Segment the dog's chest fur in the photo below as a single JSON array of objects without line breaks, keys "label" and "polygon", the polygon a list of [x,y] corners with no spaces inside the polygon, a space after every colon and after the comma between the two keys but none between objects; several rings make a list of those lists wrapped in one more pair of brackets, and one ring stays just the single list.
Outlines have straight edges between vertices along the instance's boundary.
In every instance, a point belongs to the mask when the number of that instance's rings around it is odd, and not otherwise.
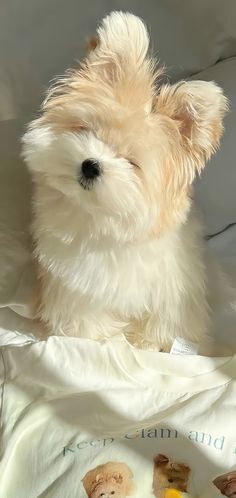
[{"label": "dog's chest fur", "polygon": [[151,313],[156,310],[165,310],[178,304],[181,295],[190,290],[191,282],[202,277],[201,259],[199,261],[199,248],[196,248],[194,241],[194,230],[185,227],[181,232],[175,232],[167,235],[161,239],[153,239],[140,243],[132,243],[120,244],[113,242],[108,242],[102,238],[96,241],[89,236],[82,239],[74,239],[72,243],[67,244],[50,236],[45,240],[40,252],[43,263],[50,271],[52,278],[60,281],[60,285],[68,292],[72,294],[79,307],[112,311],[126,317],[140,317],[146,312]]}]

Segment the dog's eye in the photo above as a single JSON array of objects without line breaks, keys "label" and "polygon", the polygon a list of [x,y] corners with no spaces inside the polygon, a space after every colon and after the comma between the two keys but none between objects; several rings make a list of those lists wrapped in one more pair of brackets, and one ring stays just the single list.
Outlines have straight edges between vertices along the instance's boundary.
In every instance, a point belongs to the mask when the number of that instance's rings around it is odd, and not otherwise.
[{"label": "dog's eye", "polygon": [[169,478],[168,481],[169,483],[173,483],[175,481],[171,478]]},{"label": "dog's eye", "polygon": [[111,495],[114,495],[115,493],[115,491],[113,491],[112,490]]}]

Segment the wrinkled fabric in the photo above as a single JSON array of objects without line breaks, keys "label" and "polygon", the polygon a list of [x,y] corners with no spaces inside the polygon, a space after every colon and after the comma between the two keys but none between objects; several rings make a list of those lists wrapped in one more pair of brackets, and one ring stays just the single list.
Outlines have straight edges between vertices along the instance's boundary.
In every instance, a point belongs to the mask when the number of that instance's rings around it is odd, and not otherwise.
[{"label": "wrinkled fabric", "polygon": [[235,424],[236,392],[236,357],[212,358],[185,356],[134,350],[122,336],[101,344],[82,339],[52,337],[46,341],[18,346],[1,347],[2,393],[1,420],[2,429],[0,475],[0,496],[6,498],[70,498],[87,498],[81,481],[88,472],[107,462],[123,462],[131,469],[136,489],[135,498],[152,498],[153,458],[160,453],[191,468],[188,492],[203,498],[218,498],[219,492],[212,482],[219,475],[234,469],[236,462],[236,428]]}]

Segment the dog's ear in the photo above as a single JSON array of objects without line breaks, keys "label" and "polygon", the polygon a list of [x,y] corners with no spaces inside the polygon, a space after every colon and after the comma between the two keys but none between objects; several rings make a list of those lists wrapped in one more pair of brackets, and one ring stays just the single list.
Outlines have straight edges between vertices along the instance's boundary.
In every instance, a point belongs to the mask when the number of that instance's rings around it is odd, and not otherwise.
[{"label": "dog's ear", "polygon": [[227,108],[227,100],[222,91],[214,82],[195,81],[189,82],[181,82],[174,85],[165,85],[161,88],[157,98],[155,110],[160,114],[163,114],[174,120],[177,125],[181,139],[180,144],[183,148],[183,152],[187,154],[188,159],[192,161],[192,168],[189,168],[190,180],[193,180],[195,173],[195,167],[199,171],[203,168],[206,162],[217,148],[223,131],[223,118]]},{"label": "dog's ear", "polygon": [[223,131],[223,118],[227,108],[227,101],[222,91],[214,82],[193,81],[191,82],[183,82],[173,85],[165,85],[159,90],[153,110],[162,121],[167,131],[169,146],[163,165],[160,205],[160,232],[173,225],[184,222],[190,206],[190,198],[191,186],[196,176],[204,167],[206,162],[217,148]]},{"label": "dog's ear", "polygon": [[151,111],[154,92],[154,80],[162,73],[162,69],[156,70],[152,59],[147,57],[149,45],[149,36],[145,25],[139,17],[129,13],[117,12],[113,12],[102,21],[97,31],[97,40],[96,45],[89,53],[85,62],[85,73],[87,68],[93,80],[100,81],[112,86],[113,94],[117,100],[126,106],[136,109],[144,108],[147,114]]},{"label": "dog's ear", "polygon": [[132,14],[115,11],[105,17],[97,30],[96,42],[96,46],[92,46],[93,49],[90,54],[90,59],[94,66],[100,67],[105,72],[107,68],[109,74],[112,67],[117,69],[117,65],[122,70],[123,67],[132,67],[136,66],[137,70],[141,67],[146,57],[149,45],[149,36],[146,27],[140,18]]},{"label": "dog's ear", "polygon": [[80,102],[80,95],[84,100],[84,95],[90,94],[96,105],[96,96],[100,92],[101,97],[97,96],[98,101],[109,100],[116,101],[126,107],[136,110],[143,109],[146,114],[151,112],[153,101],[155,80],[162,73],[162,69],[156,71],[153,61],[147,55],[149,44],[149,35],[143,22],[136,16],[129,13],[113,12],[102,21],[97,30],[96,36],[89,41],[87,47],[87,53],[85,59],[81,61],[79,68],[69,71],[50,88],[42,108],[46,113],[41,122],[51,122],[61,129],[76,131],[82,127],[78,121],[77,113],[72,119],[74,104]]}]

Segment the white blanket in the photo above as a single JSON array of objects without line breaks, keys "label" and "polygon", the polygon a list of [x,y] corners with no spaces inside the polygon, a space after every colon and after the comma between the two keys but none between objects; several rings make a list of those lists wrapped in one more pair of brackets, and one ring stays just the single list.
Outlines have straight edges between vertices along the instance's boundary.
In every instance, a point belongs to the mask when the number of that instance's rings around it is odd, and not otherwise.
[{"label": "white blanket", "polygon": [[[28,345],[3,347],[1,351],[2,389],[2,458],[0,466],[0,497],[5,498],[80,498],[104,496],[110,498],[110,494],[86,494],[82,481],[86,474],[100,465],[108,462],[125,463],[132,472],[135,489],[133,496],[137,498],[154,497],[152,487],[154,468],[153,459],[157,454],[164,454],[175,462],[187,464],[191,470],[187,489],[195,496],[205,498],[218,497],[219,493],[212,483],[213,478],[236,467],[236,430],[235,426],[236,374],[236,357],[211,359],[197,356],[193,357],[163,354],[135,350],[120,336],[101,345],[93,341],[53,337],[48,340]],[[102,471],[98,469],[97,474],[100,483]],[[114,481],[114,491],[118,490],[118,484]]]}]

